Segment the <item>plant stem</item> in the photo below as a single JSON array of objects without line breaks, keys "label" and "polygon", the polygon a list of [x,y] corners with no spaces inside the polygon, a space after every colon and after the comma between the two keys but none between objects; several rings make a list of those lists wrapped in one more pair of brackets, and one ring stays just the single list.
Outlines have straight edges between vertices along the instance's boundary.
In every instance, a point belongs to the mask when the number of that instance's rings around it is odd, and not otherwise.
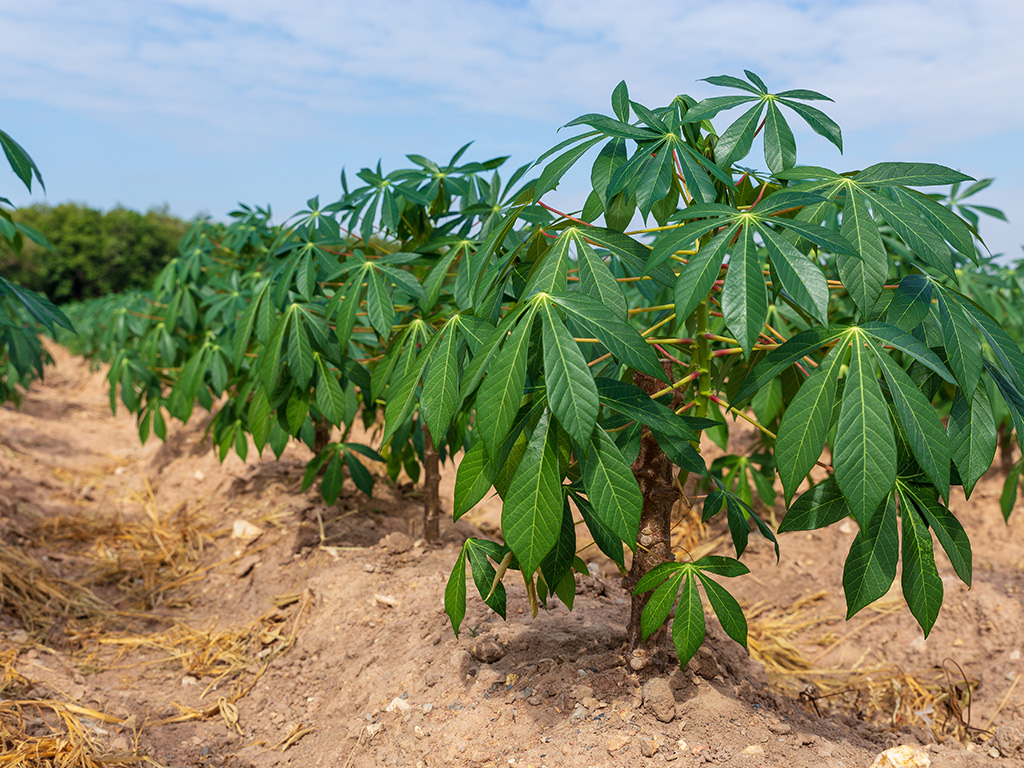
[{"label": "plant stem", "polygon": [[424,426],[424,452],[423,457],[424,479],[424,498],[423,537],[426,542],[432,544],[436,543],[440,540],[439,529],[440,508],[439,485],[440,478],[439,465],[439,457],[430,431]]},{"label": "plant stem", "polygon": [[[623,586],[631,593],[631,613],[627,630],[628,642],[627,660],[633,670],[638,671],[644,667],[664,636],[664,627],[643,640],[640,616],[652,593],[632,594],[641,577],[657,565],[674,559],[671,549],[671,513],[680,493],[674,482],[673,464],[664,453],[649,430],[644,428],[639,454],[632,468],[643,498],[638,537],[630,569],[623,581]],[[634,372],[634,383],[650,395],[658,391],[660,383],[657,379],[639,372]],[[666,360],[662,363],[666,369],[666,375],[671,378],[671,362]],[[674,399],[681,403],[681,398],[677,393]]]}]

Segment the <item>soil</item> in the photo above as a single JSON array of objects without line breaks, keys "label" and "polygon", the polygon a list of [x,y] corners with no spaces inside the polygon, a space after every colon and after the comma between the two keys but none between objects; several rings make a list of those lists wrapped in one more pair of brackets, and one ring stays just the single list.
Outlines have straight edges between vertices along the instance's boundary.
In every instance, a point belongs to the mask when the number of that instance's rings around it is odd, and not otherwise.
[{"label": "soil", "polygon": [[[183,766],[522,766],[719,765],[870,767],[880,752],[901,745],[915,762],[888,761],[877,765],[1024,766],[1024,509],[1004,523],[998,505],[1002,475],[983,478],[970,501],[952,502],[974,545],[974,587],[964,587],[939,555],[946,599],[934,630],[926,640],[895,590],[847,623],[841,583],[842,562],[856,529],[846,521],[821,532],[781,535],[781,563],[769,545],[753,536],[745,560],[753,573],[729,583],[750,616],[752,655],[727,638],[709,613],[709,641],[685,669],[679,669],[669,647],[638,673],[623,662],[629,604],[618,570],[592,547],[582,551],[592,573],[579,577],[574,611],[554,602],[532,619],[523,585],[508,577],[508,621],[488,612],[472,590],[461,634],[455,637],[443,609],[444,586],[465,537],[494,535],[500,509],[490,499],[458,522],[442,521],[442,546],[428,547],[418,538],[422,503],[414,487],[379,479],[373,499],[362,496],[347,479],[341,498],[331,508],[300,486],[308,451],[296,443],[276,462],[270,453],[219,461],[204,439],[204,420],[170,426],[169,440],[140,444],[131,415],[110,412],[104,373],[54,347],[55,365],[19,408],[0,408],[0,580],[0,706],[14,700],[71,703],[93,748],[116,764]],[[725,531],[688,529],[688,548],[729,554]],[[950,715],[950,688],[967,686],[972,689],[970,714]],[[450,511],[455,469],[443,465],[442,498]],[[53,724],[42,715],[23,722],[28,736]]]}]

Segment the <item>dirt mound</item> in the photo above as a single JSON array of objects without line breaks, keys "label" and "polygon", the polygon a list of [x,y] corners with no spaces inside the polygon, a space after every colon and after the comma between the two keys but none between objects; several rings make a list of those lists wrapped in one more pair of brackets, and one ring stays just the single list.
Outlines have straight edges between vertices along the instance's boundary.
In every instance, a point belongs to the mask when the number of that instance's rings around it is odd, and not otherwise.
[{"label": "dirt mound", "polygon": [[[43,743],[85,765],[137,765],[142,755],[163,766],[603,766],[634,764],[821,765],[870,766],[878,753],[899,743],[936,765],[965,766],[1020,762],[1024,698],[1022,649],[1024,566],[1024,514],[1004,525],[998,511],[999,477],[985,478],[971,502],[955,506],[975,545],[975,585],[970,591],[945,577],[946,603],[931,637],[925,641],[895,593],[846,624],[839,566],[855,530],[844,523],[823,532],[783,536],[781,566],[767,547],[751,542],[751,576],[732,584],[749,611],[751,655],[728,639],[709,615],[709,642],[683,671],[674,666],[670,648],[638,675],[622,663],[629,600],[612,565],[587,551],[594,575],[578,578],[575,611],[554,604],[531,620],[523,586],[508,578],[509,618],[504,623],[471,595],[460,638],[454,636],[442,607],[445,584],[463,538],[493,529],[495,507],[486,505],[443,531],[445,546],[431,549],[416,540],[419,500],[382,482],[371,500],[347,483],[339,501],[328,509],[314,492],[300,493],[306,451],[291,445],[282,459],[217,460],[203,439],[203,423],[173,427],[169,441],[140,446],[131,416],[110,414],[102,373],[54,348],[57,365],[19,411],[0,409],[0,571],[5,602],[0,617],[0,739],[6,754]],[[726,546],[712,529],[700,534],[701,547]],[[454,472],[448,472],[441,490],[450,495]],[[971,690],[971,712],[956,705]]]}]

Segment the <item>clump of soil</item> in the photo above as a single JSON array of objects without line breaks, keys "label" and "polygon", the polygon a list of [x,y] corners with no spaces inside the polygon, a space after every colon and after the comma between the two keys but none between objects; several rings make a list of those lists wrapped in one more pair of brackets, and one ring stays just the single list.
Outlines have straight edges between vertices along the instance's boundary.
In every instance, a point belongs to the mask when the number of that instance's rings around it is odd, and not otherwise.
[{"label": "clump of soil", "polygon": [[[281,460],[230,457],[221,465],[204,440],[202,421],[174,428],[167,443],[140,444],[130,415],[110,415],[103,373],[55,348],[56,366],[18,409],[0,409],[0,742],[6,751],[47,734],[77,746],[81,765],[102,758],[112,765],[213,766],[617,766],[622,765],[869,766],[881,751],[902,744],[935,765],[1019,764],[1024,756],[1024,606],[1024,513],[1004,524],[998,510],[999,475],[983,479],[970,502],[953,501],[975,547],[975,585],[968,592],[940,557],[947,602],[927,641],[895,593],[845,623],[840,566],[855,532],[852,524],[783,536],[781,565],[769,546],[750,540],[751,576],[729,583],[748,610],[751,654],[728,639],[709,614],[709,643],[680,671],[669,648],[638,675],[623,662],[629,601],[615,567],[589,547],[591,575],[579,577],[574,612],[554,603],[531,620],[523,587],[509,577],[509,618],[504,623],[472,595],[460,637],[455,638],[443,609],[444,584],[466,535],[493,535],[498,509],[490,500],[455,524],[442,524],[443,547],[427,548],[419,538],[420,501],[382,481],[371,500],[348,483],[335,506],[299,490],[307,451],[293,444]],[[693,532],[686,549],[727,553],[727,542],[716,529]],[[447,464],[442,488],[449,510],[455,471]],[[956,705],[970,689],[970,712]]]}]

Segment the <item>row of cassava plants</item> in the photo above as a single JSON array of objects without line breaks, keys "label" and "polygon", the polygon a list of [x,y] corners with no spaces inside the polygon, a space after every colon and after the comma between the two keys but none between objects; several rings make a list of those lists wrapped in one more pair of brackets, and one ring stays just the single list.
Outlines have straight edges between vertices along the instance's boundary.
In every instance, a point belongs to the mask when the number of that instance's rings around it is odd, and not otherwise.
[{"label": "row of cassava plants", "polygon": [[[325,500],[337,498],[346,468],[358,488],[373,489],[362,456],[437,478],[437,457],[464,450],[454,489],[456,519],[493,491],[502,498],[502,541],[467,540],[446,587],[445,607],[457,632],[466,610],[467,570],[486,605],[505,615],[507,574],[519,572],[533,609],[555,596],[572,607],[579,517],[598,547],[621,566],[634,601],[629,630],[631,663],[638,669],[674,607],[671,636],[682,664],[698,649],[706,630],[700,590],[729,636],[744,644],[747,626],[738,604],[719,581],[748,571],[739,560],[753,531],[779,547],[754,498],[772,504],[777,473],[787,511],[778,531],[812,530],[852,516],[860,528],[845,563],[843,581],[850,616],[889,591],[902,557],[902,593],[926,635],[938,616],[943,590],[933,551],[937,541],[960,579],[971,581],[971,549],[963,527],[947,508],[952,485],[968,494],[994,459],[997,408],[1019,433],[1024,423],[1024,358],[999,307],[1015,298],[984,282],[998,271],[979,256],[976,221],[937,201],[933,189],[972,181],[962,173],[934,164],[885,162],[851,173],[798,165],[792,114],[841,151],[841,129],[813,103],[829,99],[808,89],[771,93],[755,74],[707,78],[731,94],[649,108],[630,99],[624,82],[612,93],[612,115],[587,114],[567,124],[584,129],[502,181],[502,159],[460,165],[463,150],[444,167],[412,154],[410,170],[360,170],[361,185],[327,206],[316,200],[282,226],[271,225],[269,210],[242,208],[229,226],[199,222],[147,297],[96,312],[85,348],[111,357],[111,392],[140,417],[140,434],[166,434],[166,415],[187,421],[196,403],[216,411],[210,430],[222,453],[269,445],[278,455],[292,436],[316,448],[305,483],[320,475]],[[704,520],[723,514],[737,556],[691,559],[671,546],[671,514],[690,478],[697,478]],[[703,431],[722,442],[726,417],[753,420],[763,438],[754,454],[724,457],[708,468],[698,448]],[[577,211],[559,212],[544,201],[566,172],[589,162],[592,191]],[[376,449],[347,440],[357,421],[384,426]],[[425,532],[436,538],[436,508],[426,513]],[[739,118],[712,124],[737,107]]]},{"label": "row of cassava plants", "polygon": [[[64,313],[45,296],[22,286],[0,274],[0,404],[11,401],[17,403],[30,383],[43,375],[43,367],[51,360],[40,342],[40,330],[44,329],[53,335],[58,327],[70,329],[70,323]],[[0,243],[4,243],[16,254],[20,254],[26,242],[32,242],[44,248],[51,248],[42,233],[16,220],[13,215],[14,208],[8,198],[0,196]],[[10,168],[25,187],[31,192],[33,179],[43,188],[43,180],[39,169],[25,149],[7,133],[0,129],[0,143]]]}]

